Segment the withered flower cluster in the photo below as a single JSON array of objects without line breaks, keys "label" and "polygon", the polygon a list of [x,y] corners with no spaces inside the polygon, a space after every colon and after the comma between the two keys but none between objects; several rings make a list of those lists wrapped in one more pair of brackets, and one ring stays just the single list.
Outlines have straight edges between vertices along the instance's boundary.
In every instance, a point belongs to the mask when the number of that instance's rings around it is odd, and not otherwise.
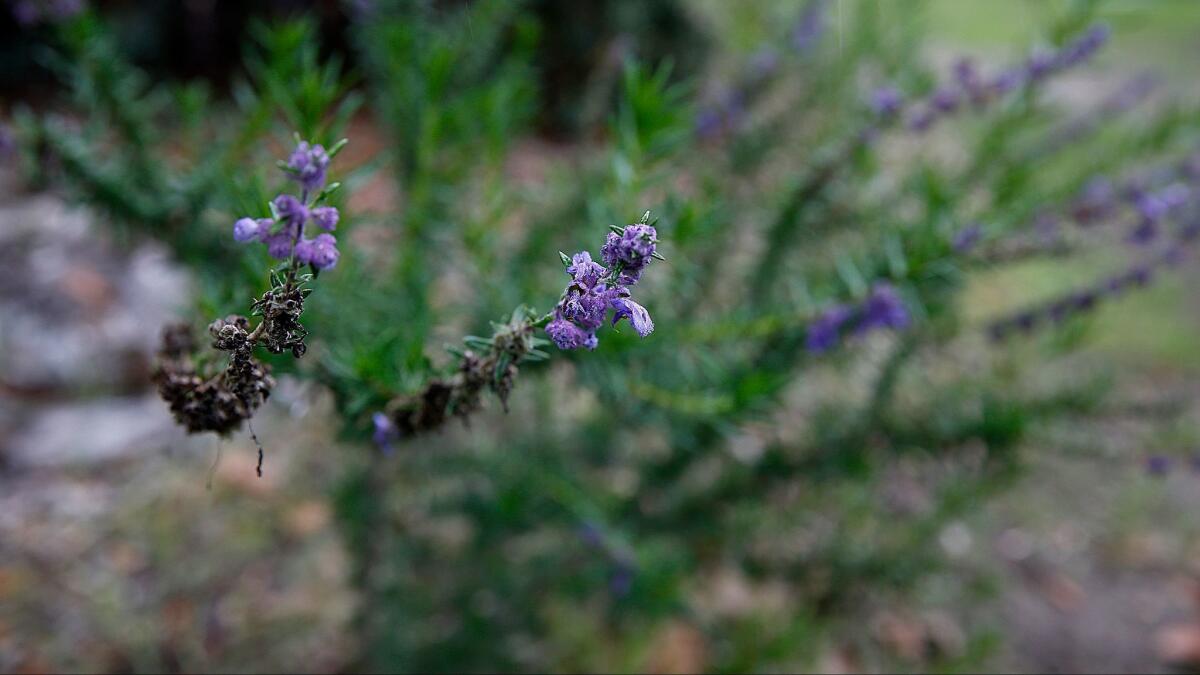
[{"label": "withered flower cluster", "polygon": [[416,394],[397,398],[390,402],[384,411],[374,414],[375,442],[387,451],[397,439],[437,429],[456,416],[465,423],[470,415],[481,408],[483,391],[489,390],[496,395],[507,411],[507,399],[512,390],[518,371],[518,365],[524,362],[545,360],[550,355],[539,348],[550,345],[548,341],[535,336],[535,329],[549,320],[549,316],[538,318],[527,307],[519,307],[505,324],[493,324],[493,335],[489,338],[474,336],[464,338],[465,349],[451,349],[459,360],[458,369],[448,377],[432,379]]},{"label": "withered flower cluster", "polygon": [[338,185],[324,186],[326,167],[344,141],[327,154],[323,148],[298,140],[297,150],[283,170],[304,189],[299,199],[282,194],[268,206],[275,217],[255,220],[242,217],[234,226],[234,239],[241,242],[264,240],[271,255],[285,261],[270,272],[270,289],[252,303],[252,315],[261,319],[253,329],[249,318],[234,314],[210,323],[211,348],[228,356],[223,366],[199,355],[191,328],[185,324],[170,326],[165,330],[154,379],[162,398],[167,402],[176,421],[190,433],[213,432],[224,436],[239,428],[243,421],[249,421],[271,392],[275,382],[268,366],[255,358],[254,351],[259,346],[274,354],[289,352],[298,359],[308,350],[305,341],[308,333],[301,323],[306,298],[313,291],[308,285],[318,271],[335,266],[338,257],[336,249],[322,244],[321,235],[311,240],[304,238],[303,225],[310,220],[327,231],[335,227],[339,216],[333,206],[319,206]]}]

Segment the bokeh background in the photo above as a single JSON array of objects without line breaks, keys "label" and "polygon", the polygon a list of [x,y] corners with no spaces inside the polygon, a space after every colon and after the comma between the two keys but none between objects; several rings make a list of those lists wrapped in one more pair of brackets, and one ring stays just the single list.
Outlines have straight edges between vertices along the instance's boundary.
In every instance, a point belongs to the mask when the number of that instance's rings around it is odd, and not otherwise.
[{"label": "bokeh background", "polygon": [[[493,670],[726,671],[792,669],[831,671],[1166,671],[1200,668],[1200,294],[1200,271],[1190,258],[1145,288],[1101,304],[1080,323],[995,346],[978,335],[990,319],[1071,290],[1127,259],[1122,243],[1070,247],[1071,255],[1021,255],[965,274],[953,311],[970,336],[908,365],[914,389],[959,379],[972,382],[912,414],[936,417],[981,390],[1018,380],[1046,397],[1011,414],[1014,440],[998,471],[981,471],[996,446],[990,432],[943,442],[888,431],[849,437],[870,450],[711,501],[686,501],[726,464],[754,466],[766,446],[829,433],[843,419],[822,405],[855,400],[892,345],[859,343],[833,365],[806,368],[775,409],[724,424],[713,441],[677,418],[723,414],[718,403],[636,386],[612,373],[648,370],[633,339],[523,375],[512,415],[493,405],[472,425],[408,443],[388,458],[373,448],[347,393],[317,367],[281,374],[279,387],[254,423],[267,449],[267,475],[257,479],[251,439],[183,435],[149,384],[161,325],[239,310],[262,259],[216,257],[193,240],[225,236],[229,213],[210,205],[199,220],[147,232],[72,175],[71,156],[38,146],[6,151],[0,185],[0,671]],[[343,122],[351,144],[334,169],[350,176],[343,206],[355,228],[347,259],[396,247],[397,214],[420,210],[419,187],[452,182],[483,227],[464,226],[460,255],[475,257],[472,272],[435,282],[432,325],[416,348],[419,358],[478,324],[455,298],[482,296],[477,278],[528,279],[471,306],[482,317],[525,297],[545,308],[557,294],[557,252],[597,242],[603,230],[545,231],[524,254],[490,258],[474,251],[521,238],[530,214],[548,204],[562,207],[545,218],[636,216],[682,186],[637,190],[577,177],[588,162],[617,163],[622,66],[635,57],[652,68],[667,60],[688,101],[683,144],[712,154],[714,141],[693,139],[692,116],[717,103],[753,59],[819,10],[818,59],[793,58],[778,72],[777,98],[868,49],[853,2],[540,0],[490,14],[472,2],[399,3],[432,19],[372,37],[373,2],[91,2],[85,23],[21,22],[11,1],[0,14],[0,114],[19,132],[49,118],[79,136],[100,113],[54,54],[85,54],[101,31],[146,80],[128,91],[111,84],[117,109],[145,103],[129,92],[164,83],[176,104],[147,114],[182,171],[207,151],[206,133],[179,110],[234,117],[254,45],[274,25],[307,21],[276,53],[300,55],[295,38],[350,76],[334,99],[361,98]],[[1048,95],[1052,126],[1086,117],[1113,92],[1140,81],[1123,121],[1152,128],[1169,104],[1194,128],[1200,85],[1200,2],[1112,0],[1100,3],[896,0],[880,10],[906,32],[884,69],[925,68],[944,75],[962,53],[986,67],[1018,59],[1081,6],[1112,27],[1112,42],[1092,61],[1058,77]],[[405,104],[429,92],[430,70],[410,69],[406,56],[446,48],[451,71],[469,43],[502,28],[501,57],[518,73],[493,104],[523,111],[520,125],[499,114],[474,136],[455,125],[406,127]],[[752,207],[778,201],[776,176],[796,170],[837,127],[819,121],[791,136],[773,131],[762,138],[786,157],[733,189]],[[639,461],[680,445],[714,450],[680,480],[686,520],[643,518],[677,494]],[[315,334],[335,345],[305,358],[336,361],[337,344],[409,319],[387,296]],[[1112,145],[1035,163],[1027,186],[1097,165],[1145,164],[1141,146]],[[248,175],[264,176],[293,129],[268,113],[260,149],[232,162]],[[861,95],[827,83],[805,94],[802,107],[834,118]],[[435,166],[429,184],[412,179],[420,139],[471,168]],[[901,173],[916,163],[914,142],[902,138],[878,155],[878,174]],[[950,158],[965,155],[984,122],[968,121],[964,131],[925,137]],[[702,275],[666,235],[659,275]],[[672,288],[662,282],[657,353],[671,352]],[[690,198],[720,200],[734,234],[752,231],[732,214],[735,198],[706,182]],[[641,402],[609,415],[589,412],[637,392]],[[1185,132],[1160,143],[1164,151],[1195,149]],[[702,315],[717,334],[731,300]],[[383,291],[369,285],[326,296],[339,300]],[[334,271],[355,280],[381,272],[347,266]],[[736,338],[707,346],[718,355],[741,348]],[[129,175],[114,190],[131,194],[143,188]],[[473,84],[456,83],[469,116]],[[631,173],[660,170],[635,160]],[[630,203],[616,196],[658,194]]]}]

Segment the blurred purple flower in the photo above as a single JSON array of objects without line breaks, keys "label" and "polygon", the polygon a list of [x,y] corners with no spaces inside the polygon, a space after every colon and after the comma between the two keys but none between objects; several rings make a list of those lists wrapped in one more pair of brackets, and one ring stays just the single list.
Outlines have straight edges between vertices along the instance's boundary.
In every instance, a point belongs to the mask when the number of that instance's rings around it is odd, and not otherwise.
[{"label": "blurred purple flower", "polygon": [[393,443],[400,437],[397,429],[388,416],[382,412],[375,412],[372,418],[373,424],[373,440],[377,447],[386,454],[392,454],[394,449]]},{"label": "blurred purple flower", "polygon": [[981,225],[977,223],[971,223],[956,233],[951,243],[953,250],[957,253],[966,253],[977,245],[981,240],[983,236],[983,229]]},{"label": "blurred purple flower", "polygon": [[1151,475],[1157,477],[1162,477],[1166,475],[1170,472],[1172,463],[1169,457],[1155,454],[1147,457],[1145,461],[1145,470]]},{"label": "blurred purple flower", "polygon": [[288,160],[287,167],[289,175],[299,183],[305,191],[314,192],[320,189],[324,184],[326,176],[326,172],[330,159],[324,147],[318,144],[311,145],[304,141],[300,141]]},{"label": "blurred purple flower", "polygon": [[882,282],[874,286],[864,305],[860,322],[856,330],[861,333],[880,328],[903,329],[909,325],[911,318],[906,306],[895,288],[890,283]]},{"label": "blurred purple flower", "polygon": [[898,114],[902,105],[903,101],[901,94],[897,88],[891,85],[884,85],[877,88],[871,93],[870,100],[870,105],[876,115],[882,118],[890,118]]},{"label": "blurred purple flower", "polygon": [[314,222],[321,228],[327,231],[332,231],[336,228],[340,215],[336,207],[326,206],[312,208],[311,213]]},{"label": "blurred purple flower", "polygon": [[827,0],[809,0],[797,21],[794,25],[791,32],[791,45],[798,53],[805,53],[813,50],[824,34],[825,17]]}]

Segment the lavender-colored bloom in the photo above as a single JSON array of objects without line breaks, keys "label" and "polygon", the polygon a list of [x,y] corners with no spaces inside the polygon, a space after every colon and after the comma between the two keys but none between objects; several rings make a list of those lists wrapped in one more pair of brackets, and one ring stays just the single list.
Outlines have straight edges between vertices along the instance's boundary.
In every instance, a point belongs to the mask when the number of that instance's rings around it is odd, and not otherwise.
[{"label": "lavender-colored bloom", "polygon": [[559,312],[563,318],[585,331],[592,334],[601,327],[610,304],[610,300],[605,289],[597,288],[595,289],[571,289],[559,306]]},{"label": "lavender-colored bloom", "polygon": [[813,49],[824,34],[824,21],[826,6],[826,0],[810,0],[792,30],[791,42],[794,49],[801,54]]},{"label": "lavender-colored bloom", "polygon": [[64,21],[80,13],[84,7],[83,0],[16,0],[9,3],[12,14],[16,22],[23,27],[30,27],[43,22],[48,23]]},{"label": "lavender-colored bloom", "polygon": [[654,227],[646,223],[648,212],[642,221],[609,234],[601,252],[608,268],[595,262],[586,250],[563,260],[571,280],[554,311],[553,319],[545,328],[547,335],[560,349],[595,348],[598,344],[596,332],[602,325],[609,309],[614,309],[613,325],[626,317],[643,338],[653,331],[654,326],[647,310],[630,298],[629,287],[636,283],[641,272],[656,253],[657,233]]},{"label": "lavender-colored bloom", "polygon": [[585,521],[579,527],[577,531],[579,537],[585,545],[596,548],[602,548],[606,543],[602,532],[600,528],[596,523],[589,521]]},{"label": "lavender-colored bloom", "polygon": [[960,102],[959,96],[957,92],[948,88],[943,88],[936,91],[931,98],[930,102],[933,109],[943,114],[949,114],[956,110]]},{"label": "lavender-colored bloom", "polygon": [[628,595],[632,588],[636,571],[633,565],[624,560],[618,560],[609,578],[609,589],[615,596],[622,597]]},{"label": "lavender-colored bloom", "polygon": [[956,253],[966,253],[977,245],[983,236],[983,229],[981,225],[977,223],[972,223],[957,232],[951,242],[952,248]]},{"label": "lavender-colored bloom", "polygon": [[254,219],[243,217],[235,222],[234,227],[234,240],[240,242],[245,242],[257,240],[261,240],[265,233],[269,231],[270,226],[274,222],[269,219],[254,220]]},{"label": "lavender-colored bloom", "polygon": [[870,99],[870,105],[876,115],[882,118],[890,118],[894,116],[898,113],[903,102],[902,97],[898,89],[890,85],[885,85],[875,89],[872,93]]},{"label": "lavender-colored bloom", "polygon": [[289,158],[287,165],[290,174],[306,191],[313,192],[320,189],[324,184],[326,177],[326,172],[330,159],[324,147],[318,144],[311,145],[305,141],[301,141]]},{"label": "lavender-colored bloom", "polygon": [[[336,266],[340,255],[336,245],[336,238],[332,235],[323,232],[311,240],[305,240],[296,246],[296,254],[301,263],[308,264],[319,270],[331,269]],[[301,244],[305,245],[302,254]]]},{"label": "lavender-colored bloom", "polygon": [[337,209],[331,206],[320,206],[312,209],[311,214],[313,221],[321,228],[327,231],[333,231],[336,227],[339,221],[340,215]]},{"label": "lavender-colored bloom", "polygon": [[545,329],[547,335],[560,350],[571,350],[584,347],[592,336],[586,333],[574,324],[564,319],[555,319],[548,324]]},{"label": "lavender-colored bloom", "polygon": [[1147,246],[1156,240],[1159,234],[1160,229],[1159,220],[1143,218],[1133,230],[1126,236],[1126,241],[1131,244],[1139,246]]},{"label": "lavender-colored bloom", "polygon": [[298,199],[292,195],[284,194],[279,194],[273,202],[276,213],[281,221],[285,221],[289,227],[293,227],[302,226],[308,219],[310,215],[307,207]]},{"label": "lavender-colored bloom", "polygon": [[980,106],[987,102],[988,95],[988,88],[984,86],[974,63],[970,58],[961,58],[954,64],[954,74],[957,85],[976,106]]},{"label": "lavender-colored bloom", "polygon": [[0,123],[0,160],[6,159],[14,155],[17,150],[17,142],[11,128],[7,124]]},{"label": "lavender-colored bloom", "polygon": [[612,301],[612,305],[616,310],[612,320],[614,326],[623,318],[628,318],[635,331],[643,338],[649,335],[654,329],[654,324],[648,312],[644,307],[627,297],[621,297]]},{"label": "lavender-colored bloom", "polygon": [[697,113],[695,124],[695,131],[696,135],[705,140],[712,140],[721,134],[723,126],[722,117],[721,113],[714,108],[705,108]]},{"label": "lavender-colored bloom", "polygon": [[32,0],[16,0],[9,5],[13,16],[18,24],[23,27],[30,27],[37,23],[41,18],[41,13],[37,3]]},{"label": "lavender-colored bloom", "polygon": [[657,233],[654,227],[646,224],[635,224],[625,227],[622,234],[610,233],[601,251],[603,262],[609,267],[621,265],[622,269],[634,273],[640,272],[648,263],[656,251]]},{"label": "lavender-colored bloom", "polygon": [[398,439],[399,433],[389,417],[384,412],[375,412],[372,418],[374,430],[373,433],[373,441],[384,453],[390,454],[394,451],[393,442]]},{"label": "lavender-colored bloom", "polygon": [[1161,190],[1159,195],[1166,206],[1168,211],[1172,211],[1186,204],[1190,199],[1192,195],[1192,190],[1185,184],[1181,182],[1174,182]]},{"label": "lavender-colored bloom", "polygon": [[1171,459],[1165,456],[1156,454],[1146,458],[1145,465],[1146,470],[1151,476],[1162,477],[1168,474],[1171,469]]},{"label": "lavender-colored bloom", "polygon": [[1008,68],[997,74],[991,82],[988,87],[993,95],[998,96],[1002,96],[1018,88],[1024,81],[1025,77],[1025,73],[1022,69],[1016,68]]},{"label": "lavender-colored bloom", "polygon": [[1104,24],[1098,24],[1091,27],[1079,38],[1061,50],[1058,58],[1057,67],[1062,68],[1074,66],[1088,59],[1108,41],[1111,32],[1108,26]]},{"label": "lavender-colored bloom", "polygon": [[1043,50],[1039,50],[1031,54],[1026,63],[1026,74],[1030,80],[1039,80],[1052,72],[1058,61],[1056,53]]},{"label": "lavender-colored bloom", "polygon": [[1163,218],[1168,212],[1170,208],[1168,203],[1158,194],[1149,194],[1143,196],[1136,201],[1135,208],[1141,218],[1147,221],[1157,221]]},{"label": "lavender-colored bloom", "polygon": [[894,287],[887,283],[880,283],[874,286],[864,305],[861,321],[858,327],[858,332],[863,332],[877,328],[903,329],[909,325],[911,318],[906,306]]},{"label": "lavender-colored bloom", "polygon": [[926,107],[913,114],[908,123],[910,130],[920,133],[922,133],[930,129],[936,119],[936,110],[932,107]]},{"label": "lavender-colored bloom", "polygon": [[587,290],[595,288],[603,277],[607,275],[607,270],[599,264],[594,262],[589,252],[583,251],[572,256],[571,263],[566,269],[567,274],[573,278],[574,283]]},{"label": "lavender-colored bloom", "polygon": [[277,233],[266,236],[264,240],[268,247],[268,254],[274,258],[281,260],[287,260],[292,256],[295,240],[294,236],[284,230]]},{"label": "lavender-colored bloom", "polygon": [[809,325],[806,340],[806,348],[810,353],[817,354],[825,352],[836,346],[840,338],[841,330],[853,315],[853,310],[845,305],[836,305],[826,309]]}]

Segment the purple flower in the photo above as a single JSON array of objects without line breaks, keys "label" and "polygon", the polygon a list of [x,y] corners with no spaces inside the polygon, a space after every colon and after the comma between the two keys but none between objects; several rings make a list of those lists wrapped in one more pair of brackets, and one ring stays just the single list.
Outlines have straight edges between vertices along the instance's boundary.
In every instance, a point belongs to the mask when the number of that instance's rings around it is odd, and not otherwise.
[{"label": "purple flower", "polygon": [[947,88],[941,88],[935,92],[931,98],[930,102],[933,109],[943,114],[951,113],[956,110],[960,102],[958,93],[951,89]]},{"label": "purple flower", "polygon": [[264,240],[268,247],[268,254],[274,258],[281,260],[286,260],[290,258],[292,254],[295,241],[294,236],[285,231],[266,236]]},{"label": "purple flower", "polygon": [[1165,216],[1169,210],[1169,205],[1159,194],[1148,194],[1137,199],[1135,207],[1140,217],[1145,221],[1149,221],[1156,222]]},{"label": "purple flower", "polygon": [[313,221],[321,228],[327,231],[333,231],[336,227],[339,221],[340,214],[336,208],[331,206],[320,206],[312,209],[311,214]]},{"label": "purple flower", "polygon": [[721,134],[723,126],[722,114],[717,110],[713,108],[705,108],[697,113],[695,124],[695,132],[701,139],[712,140]]},{"label": "purple flower", "polygon": [[969,58],[963,57],[957,60],[953,67],[955,79],[960,88],[969,94],[973,94],[980,88],[980,81],[977,69],[973,60]]},{"label": "purple flower", "polygon": [[1152,455],[1146,458],[1145,465],[1146,470],[1149,474],[1157,477],[1161,477],[1167,475],[1171,469],[1171,459],[1162,455]]},{"label": "purple flower", "polygon": [[628,319],[638,334],[645,337],[653,331],[654,325],[646,309],[631,299],[629,288],[637,282],[641,272],[656,254],[657,234],[655,228],[647,223],[649,216],[647,211],[641,222],[628,226],[608,235],[606,243],[602,248],[602,257],[608,267],[596,263],[587,251],[580,252],[569,258],[562,256],[571,282],[564,291],[554,312],[553,319],[545,328],[547,335],[560,349],[595,348],[598,344],[596,333],[602,326],[609,309],[615,310],[611,324],[615,325],[622,319]]},{"label": "purple flower", "polygon": [[989,86],[991,93],[997,96],[1002,96],[1016,89],[1023,83],[1025,74],[1022,69],[1014,68],[1009,68],[999,73],[992,81]]},{"label": "purple flower", "polygon": [[920,133],[924,132],[931,128],[936,118],[936,111],[931,107],[926,107],[913,114],[908,123],[910,130]]},{"label": "purple flower", "polygon": [[315,192],[325,184],[326,172],[330,159],[324,147],[318,144],[311,145],[304,141],[300,141],[287,162],[288,172],[307,192]]},{"label": "purple flower", "polygon": [[382,412],[375,412],[372,418],[374,430],[373,433],[373,441],[384,453],[390,454],[394,451],[393,443],[399,436],[398,431],[388,416]]},{"label": "purple flower", "polygon": [[1053,52],[1043,50],[1039,50],[1031,54],[1026,63],[1026,73],[1030,80],[1037,80],[1042,78],[1051,73],[1057,62],[1057,54]]},{"label": "purple flower", "polygon": [[644,307],[627,297],[620,297],[612,301],[612,305],[616,310],[612,320],[614,326],[623,318],[628,318],[635,331],[643,338],[649,335],[654,329],[654,324],[648,312]]},{"label": "purple flower", "polygon": [[887,283],[879,283],[874,286],[863,307],[862,318],[858,327],[859,333],[878,328],[903,329],[909,325],[911,318],[906,306],[893,286]]},{"label": "purple flower", "polygon": [[826,0],[809,0],[799,19],[792,29],[791,42],[794,49],[798,52],[803,53],[811,50],[820,40],[824,31],[824,19]]},{"label": "purple flower", "polygon": [[654,227],[646,224],[636,224],[625,227],[622,234],[610,233],[605,244],[600,251],[604,264],[610,267],[621,265],[622,269],[635,273],[640,272],[648,263],[656,251],[657,233]]},{"label": "purple flower", "polygon": [[973,223],[968,225],[956,233],[951,243],[953,250],[957,253],[964,253],[973,248],[982,239],[983,231],[981,224]]},{"label": "purple flower", "polygon": [[835,305],[824,310],[809,326],[806,338],[806,348],[810,353],[817,354],[828,351],[837,345],[843,327],[853,315],[853,309],[843,305]]},{"label": "purple flower", "polygon": [[63,21],[80,13],[84,6],[82,0],[20,0],[16,0],[10,4],[13,16],[17,23],[24,27],[30,27],[36,24],[44,22],[49,23]]},{"label": "purple flower", "polygon": [[571,289],[559,306],[559,312],[563,318],[589,333],[593,333],[603,325],[605,315],[609,307],[610,302],[604,289]]},{"label": "purple flower", "polygon": [[632,589],[636,570],[632,564],[624,560],[618,560],[609,578],[609,588],[613,595],[620,597],[626,597]]},{"label": "purple flower", "polygon": [[302,226],[308,219],[310,215],[308,209],[302,202],[292,195],[284,194],[280,194],[275,199],[273,203],[276,213],[281,221],[286,221],[288,228],[297,228]]},{"label": "purple flower", "polygon": [[234,227],[234,239],[239,242],[260,241],[269,233],[270,229],[274,222],[270,219],[262,219],[256,220],[244,217],[235,222]]},{"label": "purple flower", "polygon": [[599,264],[594,262],[589,252],[583,251],[572,256],[570,265],[566,268],[566,272],[572,277],[575,283],[583,288],[589,290],[597,286],[602,278],[607,275],[607,270]]},{"label": "purple flower", "polygon": [[0,160],[7,159],[16,153],[17,149],[17,142],[11,128],[7,124],[0,123]]},{"label": "purple flower", "polygon": [[902,97],[898,89],[890,85],[884,85],[874,90],[871,95],[870,100],[870,104],[876,115],[883,118],[890,118],[896,115],[899,111],[902,104]]},{"label": "purple flower", "polygon": [[545,331],[547,335],[560,350],[572,350],[585,346],[594,335],[589,335],[574,324],[564,319],[555,319],[546,326]]},{"label": "purple flower", "polygon": [[295,254],[298,261],[302,264],[309,264],[319,270],[329,269],[335,266],[339,258],[339,253],[336,247],[336,240],[331,234],[323,233],[312,239],[303,239],[295,246]]}]

